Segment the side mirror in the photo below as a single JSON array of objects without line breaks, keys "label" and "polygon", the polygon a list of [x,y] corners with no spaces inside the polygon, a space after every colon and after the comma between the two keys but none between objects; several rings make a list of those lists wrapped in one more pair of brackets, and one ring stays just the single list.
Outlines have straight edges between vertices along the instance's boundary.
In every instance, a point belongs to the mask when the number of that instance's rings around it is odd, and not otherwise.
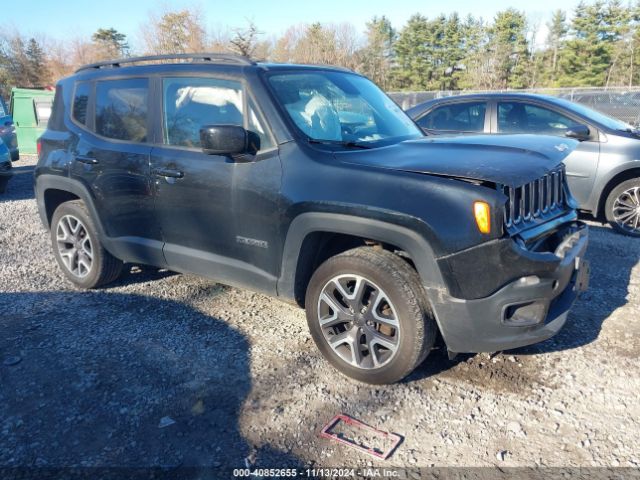
[{"label": "side mirror", "polygon": [[232,125],[208,125],[200,128],[200,139],[203,152],[210,155],[225,155],[229,156],[240,155],[248,153],[249,137],[248,133],[242,126]]},{"label": "side mirror", "polygon": [[590,129],[585,125],[578,124],[570,127],[565,131],[565,137],[572,138],[581,141],[588,140],[590,137]]}]

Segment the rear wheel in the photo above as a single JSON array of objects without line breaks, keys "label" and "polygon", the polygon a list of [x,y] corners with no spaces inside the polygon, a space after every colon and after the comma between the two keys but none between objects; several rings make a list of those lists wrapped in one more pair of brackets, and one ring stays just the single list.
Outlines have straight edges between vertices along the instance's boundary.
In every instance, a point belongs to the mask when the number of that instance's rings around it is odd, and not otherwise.
[{"label": "rear wheel", "polygon": [[100,242],[96,228],[84,205],[81,201],[70,201],[62,204],[55,210],[51,224],[51,238],[55,257],[60,267],[69,280],[78,287],[90,289],[107,284],[117,279],[122,270],[123,262],[116,258],[106,251]]},{"label": "rear wheel", "polygon": [[408,263],[393,253],[368,247],[351,250],[330,258],[318,268],[312,277],[308,287],[305,301],[308,324],[315,343],[331,364],[344,374],[362,382],[377,384],[397,382],[407,375],[424,359],[435,342],[437,327],[428,307],[418,275]]},{"label": "rear wheel", "polygon": [[617,232],[636,237],[640,237],[640,178],[634,178],[621,183],[610,192],[605,205],[605,212],[607,220]]}]

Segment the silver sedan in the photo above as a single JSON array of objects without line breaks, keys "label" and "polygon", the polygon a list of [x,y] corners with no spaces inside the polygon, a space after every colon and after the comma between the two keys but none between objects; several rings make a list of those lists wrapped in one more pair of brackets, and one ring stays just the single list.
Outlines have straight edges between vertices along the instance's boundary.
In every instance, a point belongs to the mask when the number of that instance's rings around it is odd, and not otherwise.
[{"label": "silver sedan", "polygon": [[581,142],[578,148],[564,160],[569,186],[581,210],[599,218],[605,219],[619,232],[640,238],[640,132],[627,124],[579,104],[561,98],[532,94],[500,93],[452,96],[436,99],[418,105],[406,111],[428,135],[458,135],[483,133],[500,134],[548,134],[575,138]]}]

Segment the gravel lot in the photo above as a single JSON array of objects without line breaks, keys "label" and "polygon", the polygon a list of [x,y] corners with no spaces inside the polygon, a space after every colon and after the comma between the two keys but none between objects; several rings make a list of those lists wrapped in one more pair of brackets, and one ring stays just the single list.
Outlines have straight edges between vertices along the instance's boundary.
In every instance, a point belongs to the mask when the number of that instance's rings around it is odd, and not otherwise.
[{"label": "gravel lot", "polygon": [[[135,266],[114,285],[100,291],[78,292],[62,277],[51,252],[49,238],[38,218],[32,188],[33,157],[16,162],[16,175],[0,201],[0,466],[245,466],[245,459],[256,466],[387,466],[640,466],[640,361],[640,240],[623,237],[598,224],[592,225],[589,255],[592,265],[592,287],[577,303],[563,332],[545,343],[496,355],[467,355],[449,363],[442,351],[434,351],[422,366],[402,384],[380,387],[358,384],[337,374],[322,360],[309,335],[303,311],[259,294],[225,287],[200,278]],[[405,440],[389,460],[383,463],[317,436],[320,426],[341,411],[380,428],[401,434]]]}]

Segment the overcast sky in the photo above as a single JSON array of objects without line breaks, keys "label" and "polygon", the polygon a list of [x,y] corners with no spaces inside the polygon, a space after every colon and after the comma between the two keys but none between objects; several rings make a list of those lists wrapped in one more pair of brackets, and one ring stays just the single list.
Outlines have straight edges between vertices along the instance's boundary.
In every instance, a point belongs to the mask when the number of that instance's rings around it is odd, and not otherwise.
[{"label": "overcast sky", "polygon": [[27,35],[43,34],[61,39],[70,37],[89,36],[97,29],[112,27],[126,34],[134,47],[138,36],[140,24],[148,18],[149,13],[189,6],[199,6],[205,17],[205,22],[211,30],[225,31],[246,24],[246,19],[252,19],[262,31],[269,35],[280,35],[292,24],[318,22],[329,23],[351,22],[360,32],[371,17],[385,15],[389,18],[396,29],[400,28],[412,14],[418,12],[431,18],[441,13],[447,14],[456,11],[463,17],[469,14],[490,20],[497,11],[512,7],[525,12],[532,23],[537,23],[540,27],[538,42],[542,39],[546,30],[544,26],[550,17],[553,10],[559,7],[572,11],[578,1],[537,0],[533,2],[520,0],[494,0],[490,2],[463,0],[449,0],[445,2],[406,0],[284,0],[280,1],[236,0],[167,1],[139,0],[19,0],[11,2],[10,8],[3,9],[3,24],[15,28]]}]

